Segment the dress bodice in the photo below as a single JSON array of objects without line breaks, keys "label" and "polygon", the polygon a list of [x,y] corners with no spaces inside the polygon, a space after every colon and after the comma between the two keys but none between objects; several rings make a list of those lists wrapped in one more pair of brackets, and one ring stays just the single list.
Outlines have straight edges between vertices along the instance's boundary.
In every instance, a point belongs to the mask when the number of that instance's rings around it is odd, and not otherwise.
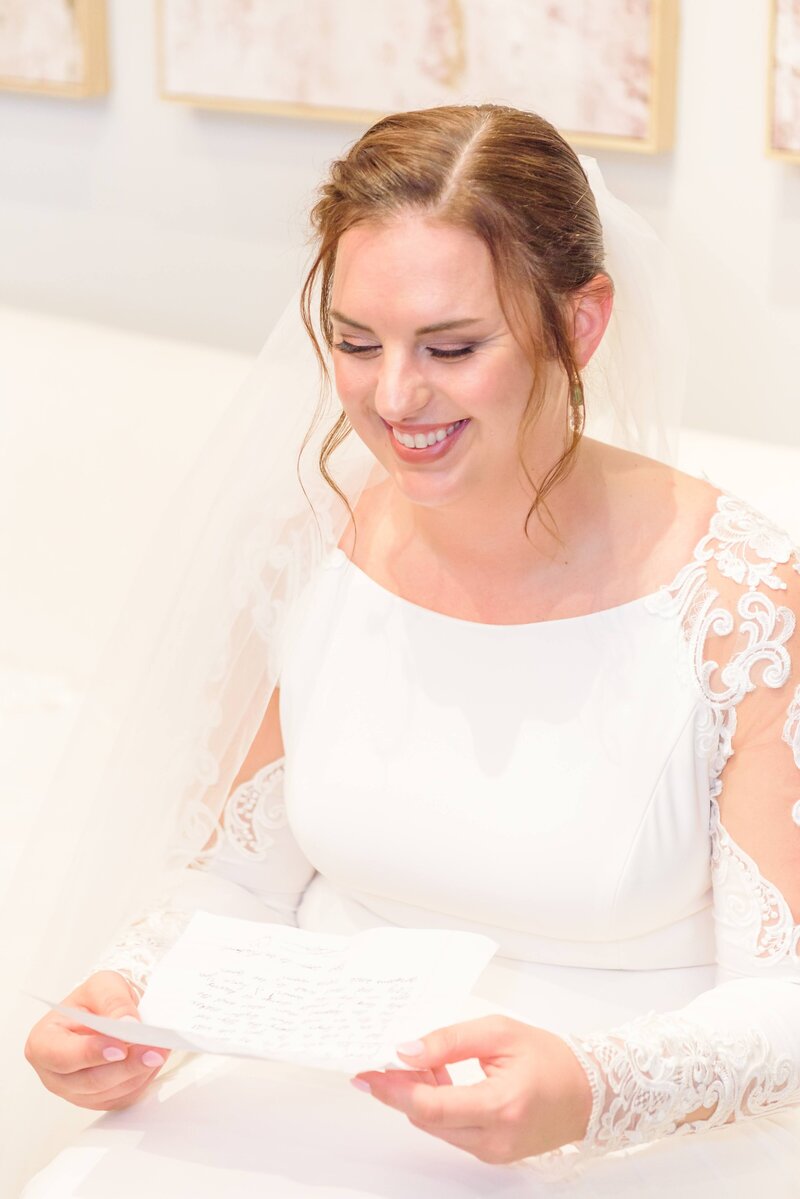
[{"label": "dress bodice", "polygon": [[[800,927],[794,918],[795,877],[783,853],[783,835],[800,827],[800,675],[797,670],[800,552],[785,533],[737,498],[720,494],[707,530],[672,579],[651,595],[583,616],[515,625],[486,625],[428,610],[386,590],[336,549],[329,551],[290,613],[280,651],[280,716],[285,751],[231,793],[210,858],[123,936],[103,968],[128,970],[138,956],[145,970],[192,910],[204,906],[320,932],[349,933],[382,924],[471,930],[492,936],[499,949],[460,1008],[448,1010],[441,1024],[500,1012],[563,1035],[584,1069],[592,1090],[592,1111],[580,1151],[605,1153],[702,1130],[704,1147],[716,1133],[771,1126],[768,1157],[783,1142],[794,1187],[800,1114]],[[455,1084],[484,1080],[481,1062],[459,1061]],[[727,1161],[733,1138],[718,1147]]]},{"label": "dress bodice", "polygon": [[492,625],[462,620],[420,607],[382,588],[336,548],[313,580],[289,636],[281,679],[281,718],[286,756],[285,794],[288,818],[300,847],[326,881],[377,918],[401,925],[449,927],[485,932],[499,942],[499,957],[559,966],[644,970],[709,965],[714,959],[709,863],[709,791],[707,766],[695,751],[699,698],[690,681],[675,668],[675,626],[652,612],[653,595],[585,616],[513,625]]}]

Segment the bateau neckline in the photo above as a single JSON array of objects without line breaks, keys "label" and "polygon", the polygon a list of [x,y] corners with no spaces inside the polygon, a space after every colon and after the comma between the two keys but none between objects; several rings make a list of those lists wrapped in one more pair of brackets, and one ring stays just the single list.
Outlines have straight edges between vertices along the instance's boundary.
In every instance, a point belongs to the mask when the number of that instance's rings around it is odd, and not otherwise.
[{"label": "bateau neckline", "polygon": [[528,630],[544,627],[563,626],[621,614],[628,610],[643,608],[661,595],[662,588],[627,601],[580,615],[550,618],[525,623],[488,623],[463,619],[425,607],[403,597],[383,586],[355,564],[339,546],[330,551],[332,557],[363,583],[391,601],[413,611],[451,624],[487,630]]}]

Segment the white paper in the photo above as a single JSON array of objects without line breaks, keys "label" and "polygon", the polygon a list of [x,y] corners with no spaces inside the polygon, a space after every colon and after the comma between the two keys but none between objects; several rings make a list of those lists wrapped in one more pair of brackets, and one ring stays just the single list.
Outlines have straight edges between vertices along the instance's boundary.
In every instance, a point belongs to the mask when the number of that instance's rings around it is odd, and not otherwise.
[{"label": "white paper", "polygon": [[294,1062],[351,1073],[366,1069],[411,1068],[397,1059],[395,1045],[460,1019],[459,1006],[499,945],[481,934],[444,930],[376,928],[349,935],[311,933],[296,928],[197,912],[153,973],[140,1007],[143,1024],[97,1017],[75,1011],[75,1020],[128,1043]]}]

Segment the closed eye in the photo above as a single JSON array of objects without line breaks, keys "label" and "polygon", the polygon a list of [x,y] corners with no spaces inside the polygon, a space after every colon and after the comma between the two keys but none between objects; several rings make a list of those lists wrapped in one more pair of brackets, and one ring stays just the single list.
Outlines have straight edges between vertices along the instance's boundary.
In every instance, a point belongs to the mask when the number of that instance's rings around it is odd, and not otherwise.
[{"label": "closed eye", "polygon": [[[473,352],[475,348],[475,344],[469,344],[462,347],[447,350],[435,347],[426,347],[433,358],[440,359],[456,359],[465,357]],[[381,348],[377,345],[356,345],[343,338],[340,342],[334,343],[334,347],[344,353],[357,355],[372,352]]]},{"label": "closed eye", "polygon": [[438,358],[452,359],[464,357],[473,352],[475,348],[475,344],[470,344],[465,346],[449,350],[445,350],[434,347],[427,347],[433,357]]},{"label": "closed eye", "polygon": [[367,345],[356,345],[343,339],[339,342],[334,344],[334,348],[349,354],[361,354],[379,349],[379,346]]}]

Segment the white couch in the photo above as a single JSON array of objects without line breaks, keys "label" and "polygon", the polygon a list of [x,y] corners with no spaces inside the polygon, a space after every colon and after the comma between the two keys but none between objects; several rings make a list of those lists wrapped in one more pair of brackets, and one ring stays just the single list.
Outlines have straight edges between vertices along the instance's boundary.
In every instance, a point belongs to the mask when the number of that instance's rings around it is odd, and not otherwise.
[{"label": "white couch", "polygon": [[[0,892],[5,888],[20,847],[36,825],[38,802],[69,731],[88,673],[134,573],[141,553],[170,492],[211,432],[224,404],[248,371],[250,358],[196,345],[166,341],[109,328],[0,308],[0,511],[11,517],[0,524],[0,547],[6,583],[0,595],[0,770],[3,781]],[[754,502],[800,539],[800,449],[688,430],[683,437],[682,466]],[[3,1083],[9,1095],[25,1094],[26,1123],[14,1127],[13,1102],[4,1118],[0,1194],[10,1196],[92,1114],[72,1109],[44,1092],[15,1044]],[[18,935],[25,935],[23,913]]]}]

